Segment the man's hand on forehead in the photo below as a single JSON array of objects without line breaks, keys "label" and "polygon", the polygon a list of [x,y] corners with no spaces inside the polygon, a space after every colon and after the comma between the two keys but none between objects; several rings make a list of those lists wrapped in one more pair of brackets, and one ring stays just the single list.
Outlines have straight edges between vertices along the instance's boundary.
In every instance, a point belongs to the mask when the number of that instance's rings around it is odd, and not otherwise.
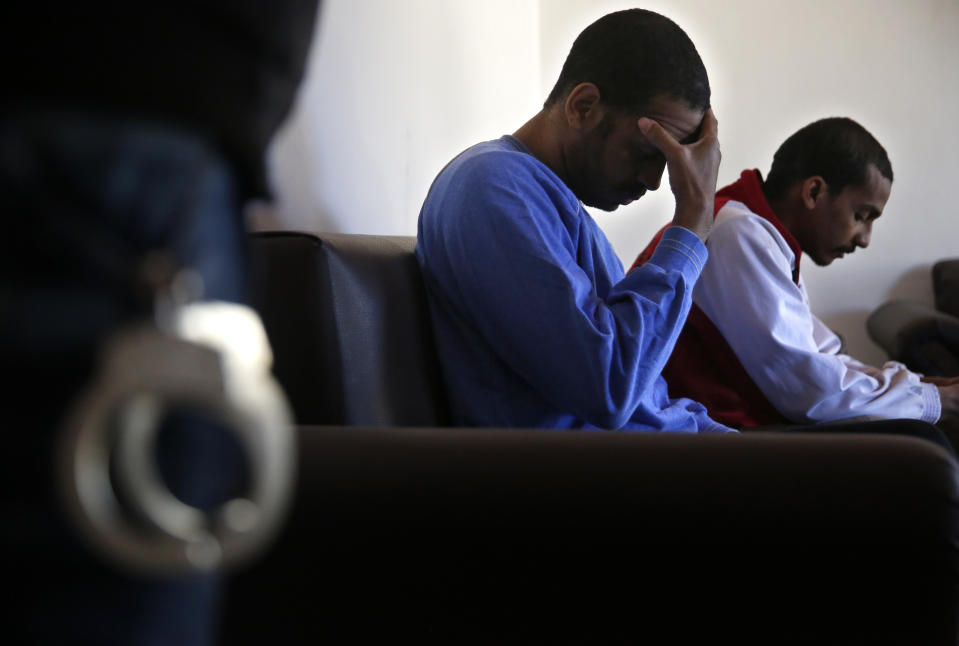
[{"label": "man's hand on forehead", "polygon": [[[695,143],[701,139],[704,133],[712,132],[712,136],[716,136],[718,128],[718,123],[711,108],[707,108],[704,112],[699,124],[692,133],[679,140],[671,134],[657,121],[648,117],[640,117],[637,121],[637,125],[643,134],[648,136],[647,131],[650,123],[659,127],[667,137],[680,146],[687,146]],[[711,125],[708,131],[707,124]]]},{"label": "man's hand on forehead", "polygon": [[643,134],[666,158],[670,187],[676,199],[676,212],[673,223],[691,230],[705,240],[712,226],[713,204],[721,156],[718,137],[718,123],[711,108],[706,110],[698,128],[685,141],[692,139],[691,143],[680,143],[655,120],[645,117],[640,118],[637,123]]},{"label": "man's hand on forehead", "polygon": [[[696,129],[688,136],[680,141],[679,143],[683,145],[689,145],[699,140],[701,136],[707,116],[707,114],[712,116],[711,109],[707,109],[704,113],[702,119]],[[715,120],[714,115],[713,118]]]}]

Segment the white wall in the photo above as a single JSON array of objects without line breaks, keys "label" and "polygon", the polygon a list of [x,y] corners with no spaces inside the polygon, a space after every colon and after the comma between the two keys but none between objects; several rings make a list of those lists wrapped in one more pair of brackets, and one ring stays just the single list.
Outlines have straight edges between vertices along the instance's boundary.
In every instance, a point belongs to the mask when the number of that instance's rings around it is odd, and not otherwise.
[{"label": "white wall", "polygon": [[[908,297],[930,302],[929,267],[938,258],[959,256],[959,226],[951,189],[959,177],[959,71],[959,3],[954,0],[657,0],[642,5],[673,18],[692,36],[710,72],[724,155],[719,182],[728,184],[746,167],[767,171],[777,145],[796,129],[822,116],[853,116],[874,133],[889,151],[896,177],[885,215],[877,222],[871,247],[822,269],[805,260],[803,271],[816,313],[846,337],[849,352],[869,362],[881,362],[885,357],[867,338],[863,322],[874,306],[891,297]],[[537,111],[578,31],[606,12],[631,6],[629,2],[576,0],[325,0],[314,55],[298,108],[273,148],[272,163],[283,224],[293,229],[414,234],[417,211],[431,180],[449,158],[472,143],[514,130]],[[671,218],[673,203],[665,181],[661,190],[612,214],[594,213],[627,265],[657,229]]]},{"label": "white wall", "polygon": [[271,152],[271,169],[283,226],[309,230],[414,235],[418,210],[435,175],[452,156],[479,140],[496,138],[519,127],[539,106],[538,0],[324,0],[314,48],[295,111],[279,134]]}]

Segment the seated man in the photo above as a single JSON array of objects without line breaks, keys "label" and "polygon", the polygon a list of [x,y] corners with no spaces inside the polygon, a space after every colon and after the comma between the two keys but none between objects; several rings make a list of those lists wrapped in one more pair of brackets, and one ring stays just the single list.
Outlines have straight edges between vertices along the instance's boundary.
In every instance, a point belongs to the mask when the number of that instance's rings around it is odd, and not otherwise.
[{"label": "seated man", "polygon": [[[924,379],[894,361],[876,369],[840,352],[840,340],[812,312],[799,270],[802,251],[821,267],[869,243],[874,221],[880,216],[890,193],[893,173],[885,150],[867,130],[848,118],[828,118],[809,124],[788,138],[776,153],[766,182],[757,170],[744,170],[739,180],[717,192],[715,221],[708,244],[709,258],[695,291],[692,311],[664,373],[673,396],[689,396],[705,404],[713,418],[737,428],[786,423],[817,423],[857,417],[906,418],[936,423],[942,411],[959,411],[959,386],[947,380]],[[650,258],[655,242],[637,258],[636,267]]]},{"label": "seated man", "polygon": [[[720,156],[716,121],[709,109],[710,90],[704,65],[688,36],[672,21],[650,11],[630,10],[609,14],[589,26],[576,40],[543,110],[510,136],[475,145],[451,161],[435,180],[421,210],[416,253],[427,285],[439,351],[456,423],[474,426],[729,431],[709,418],[703,406],[690,400],[669,398],[661,373],[690,307],[692,288],[706,260],[704,241],[713,221],[711,211]],[[626,277],[612,247],[582,204],[611,211],[658,187],[666,165],[676,202],[675,218],[648,264]]]}]

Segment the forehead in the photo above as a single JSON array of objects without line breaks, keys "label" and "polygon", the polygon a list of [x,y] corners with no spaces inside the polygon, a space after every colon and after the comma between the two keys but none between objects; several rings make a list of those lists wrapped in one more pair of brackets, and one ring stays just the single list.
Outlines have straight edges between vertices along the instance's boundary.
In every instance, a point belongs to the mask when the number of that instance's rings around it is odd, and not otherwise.
[{"label": "forehead", "polygon": [[880,210],[885,204],[889,197],[891,190],[891,183],[889,179],[883,176],[874,164],[870,164],[867,173],[866,180],[861,184],[854,186],[849,186],[843,191],[849,199],[878,207]]}]

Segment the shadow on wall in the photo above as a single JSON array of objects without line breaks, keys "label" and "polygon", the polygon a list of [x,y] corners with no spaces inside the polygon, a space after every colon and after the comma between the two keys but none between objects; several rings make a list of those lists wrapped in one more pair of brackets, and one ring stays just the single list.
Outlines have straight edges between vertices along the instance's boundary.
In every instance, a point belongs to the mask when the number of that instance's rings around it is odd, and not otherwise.
[{"label": "shadow on wall", "polygon": [[865,363],[876,366],[881,366],[888,358],[885,352],[869,339],[866,329],[866,320],[870,313],[870,310],[851,310],[830,315],[820,316],[824,324],[843,338],[843,352]]},{"label": "shadow on wall", "polygon": [[[934,299],[932,285],[932,263],[914,266],[901,275],[891,286],[884,300],[906,299],[932,305]],[[875,303],[876,308],[883,303]]]}]

